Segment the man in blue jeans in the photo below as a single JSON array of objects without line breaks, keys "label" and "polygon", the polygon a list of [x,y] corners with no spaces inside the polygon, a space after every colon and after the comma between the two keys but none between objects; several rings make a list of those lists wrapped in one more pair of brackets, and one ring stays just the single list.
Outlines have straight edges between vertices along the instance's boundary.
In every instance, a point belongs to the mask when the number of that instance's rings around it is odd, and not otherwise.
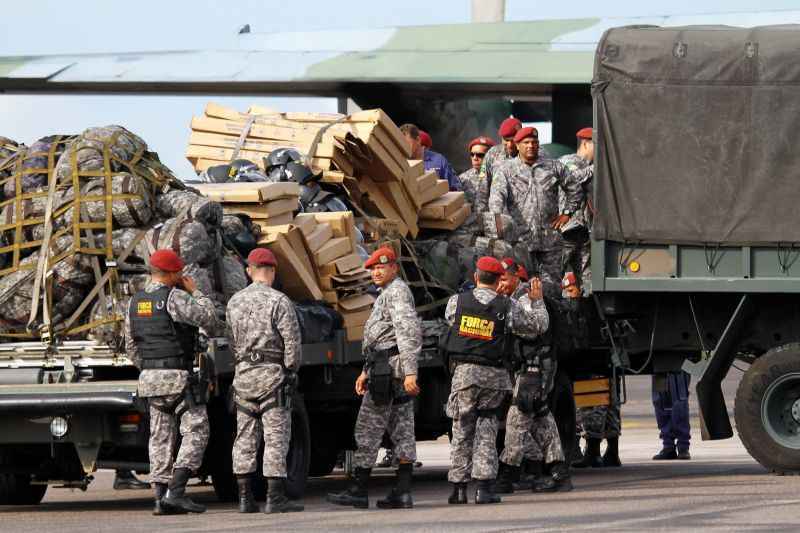
[{"label": "man in blue jeans", "polygon": [[691,459],[689,448],[691,435],[690,434],[689,406],[688,401],[689,393],[690,375],[682,371],[653,375],[653,385],[652,398],[663,447],[661,451],[653,457],[653,460],[672,460],[676,459],[687,460]]}]

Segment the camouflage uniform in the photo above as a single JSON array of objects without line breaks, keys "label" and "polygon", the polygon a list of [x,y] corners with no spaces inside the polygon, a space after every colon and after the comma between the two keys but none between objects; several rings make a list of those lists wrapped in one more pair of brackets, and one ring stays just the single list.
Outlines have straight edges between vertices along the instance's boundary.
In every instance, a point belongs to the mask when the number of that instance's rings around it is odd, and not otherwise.
[{"label": "camouflage uniform", "polygon": [[[448,480],[453,483],[465,483],[471,479],[480,480],[495,479],[498,469],[498,458],[496,443],[499,422],[496,416],[479,416],[479,411],[495,410],[501,407],[511,390],[511,380],[507,369],[466,363],[457,364],[453,373],[451,391],[446,408],[446,414],[453,419],[451,447],[451,468],[448,474]],[[526,297],[517,301],[511,300],[511,311],[507,318],[506,327],[515,335],[525,338],[532,339],[548,329],[549,320],[543,301],[532,301]],[[476,299],[485,306],[498,295],[492,290],[487,288],[477,288],[472,291]],[[458,295],[450,297],[445,312],[445,319],[451,327],[455,319]]]},{"label": "camouflage uniform", "polygon": [[[568,223],[561,229],[564,240],[563,258],[562,262],[564,271],[573,271],[578,277],[583,294],[588,296],[591,292],[590,245],[590,236],[593,219],[593,214],[590,202],[594,167],[592,163],[584,159],[577,154],[569,154],[560,158],[570,172],[571,180],[581,188],[581,204]],[[563,189],[559,196],[559,205],[562,212],[566,207],[567,200]]]},{"label": "camouflage uniform", "polygon": [[484,182],[489,190],[491,187],[494,175],[494,173],[499,166],[505,162],[514,158],[518,155],[516,154],[509,154],[505,149],[504,145],[501,143],[490,148],[487,152],[482,162],[479,172],[479,179]]},{"label": "camouflage uniform", "polygon": [[[404,396],[403,379],[407,376],[417,374],[417,360],[422,348],[422,335],[421,322],[416,312],[411,291],[402,279],[396,278],[382,288],[364,328],[363,349],[365,353],[371,350],[384,350],[397,346],[399,353],[389,358],[394,378],[395,397]],[[386,405],[376,405],[367,391],[362,401],[355,427],[355,438],[358,448],[354,456],[354,467],[369,469],[374,465],[384,432],[388,432],[392,442],[395,455],[399,460],[416,461],[416,449],[414,427],[414,401],[397,404],[392,400]]]},{"label": "camouflage uniform", "polygon": [[[231,297],[227,307],[227,322],[236,363],[233,384],[236,404],[255,414],[270,404],[274,405],[255,417],[242,409],[237,409],[237,433],[232,452],[234,474],[239,475],[251,474],[257,470],[258,442],[262,435],[264,440],[263,473],[265,477],[283,478],[287,477],[286,462],[291,432],[291,413],[289,407],[275,406],[275,394],[284,382],[287,372],[297,372],[301,362],[300,330],[294,306],[287,296],[262,282],[255,282]],[[251,360],[257,354],[283,359],[281,364],[271,361]]]},{"label": "camouflage uniform", "polygon": [[580,188],[569,179],[569,172],[561,161],[540,158],[532,165],[526,164],[519,156],[496,168],[489,198],[489,209],[492,213],[510,215],[520,235],[520,241],[526,244],[531,256],[533,273],[539,272],[543,282],[558,282],[561,277],[561,261],[562,239],[559,231],[551,228],[551,222],[560,214],[558,190],[564,189],[566,197],[566,209],[575,213],[580,205]]},{"label": "camouflage uniform", "polygon": [[[185,370],[171,370],[145,369],[139,375],[138,396],[149,399],[150,429],[149,448],[151,483],[170,483],[173,468],[184,468],[194,472],[200,467],[209,435],[209,424],[205,405],[185,405],[185,392],[188,385],[189,373]],[[174,321],[187,324],[208,330],[218,327],[213,302],[198,290],[191,295],[183,290],[176,288],[169,295],[166,305],[167,312]],[[141,359],[132,335],[129,308],[125,324],[125,335],[126,351],[138,367]],[[150,294],[162,288],[163,284],[151,281],[144,289]],[[173,465],[173,452],[179,431],[182,440],[178,454]],[[184,408],[188,407],[179,417],[175,414]]]},{"label": "camouflage uniform", "polygon": [[621,414],[619,406],[596,406],[578,409],[577,417],[579,426],[582,426],[585,438],[590,438],[601,439],[618,438],[621,434]]}]

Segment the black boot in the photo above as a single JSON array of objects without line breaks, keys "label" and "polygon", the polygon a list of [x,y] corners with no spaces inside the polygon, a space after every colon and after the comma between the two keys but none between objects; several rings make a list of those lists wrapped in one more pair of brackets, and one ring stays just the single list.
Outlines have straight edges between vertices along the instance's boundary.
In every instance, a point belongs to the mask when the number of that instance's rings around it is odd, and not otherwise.
[{"label": "black boot", "polygon": [[150,489],[150,483],[139,480],[131,470],[116,470],[115,477],[113,484],[113,489],[118,490],[135,489],[133,490]]},{"label": "black boot", "polygon": [[289,500],[285,493],[285,478],[269,477],[267,481],[268,488],[266,502],[263,512],[267,514],[296,512],[300,512],[304,510],[304,505],[295,503]]},{"label": "black boot", "polygon": [[685,449],[678,449],[677,458],[677,459],[682,460],[690,460],[691,456],[688,448],[683,448]]},{"label": "black boot", "polygon": [[377,507],[383,509],[392,509],[413,508],[413,501],[410,489],[413,467],[413,463],[400,463],[397,472],[397,482],[385,499],[379,500],[376,503]]},{"label": "black boot", "polygon": [[514,485],[513,481],[515,477],[519,475],[520,467],[507,464],[501,462],[499,468],[498,476],[495,485],[495,492],[501,494],[512,494],[514,491]]},{"label": "black boot", "polygon": [[162,499],[165,495],[167,491],[167,484],[163,483],[153,482],[154,494],[154,504],[153,515],[158,515],[178,514],[174,512],[170,512],[166,507],[162,505]]},{"label": "black boot", "polygon": [[619,447],[618,449],[619,437],[607,438],[607,448],[605,453],[602,458],[604,467],[621,467],[622,465],[619,455]]},{"label": "black boot", "polygon": [[546,473],[542,461],[537,461],[535,462],[531,461],[531,467],[530,467],[532,478],[531,491],[535,493],[548,492],[554,492],[557,490],[556,483],[550,474]]},{"label": "black boot", "polygon": [[493,485],[495,480],[477,480],[477,486],[475,496],[475,504],[490,504],[501,503],[501,498],[495,494]]},{"label": "black boot", "polygon": [[369,507],[368,496],[368,485],[371,469],[367,468],[355,467],[353,483],[344,491],[337,493],[328,493],[327,497],[327,501],[338,505],[351,506],[365,509]]},{"label": "black boot", "polygon": [[239,513],[255,513],[259,511],[259,508],[255,500],[252,489],[252,480],[253,478],[251,474],[237,475],[237,481],[239,492]]},{"label": "black boot", "polygon": [[574,464],[574,468],[580,468],[593,467],[595,468],[604,466],[600,453],[600,449],[601,439],[587,438],[587,446],[585,451],[583,460]]},{"label": "black boot", "polygon": [[449,504],[468,504],[467,493],[467,483],[451,483],[453,489],[451,494],[448,499]]},{"label": "black boot", "polygon": [[514,482],[514,489],[518,491],[531,490],[533,486],[533,482],[537,472],[541,473],[540,463],[538,462],[525,459],[521,465],[519,478]]},{"label": "black boot", "polygon": [[162,500],[162,506],[168,507],[171,510],[178,510],[190,513],[202,513],[206,511],[206,507],[196,503],[186,496],[185,492],[186,486],[191,475],[190,469],[184,468],[177,468],[173,470],[173,475],[166,494]]},{"label": "black boot", "polygon": [[674,460],[678,458],[675,448],[664,447],[661,451],[652,458],[654,460]]},{"label": "black boot", "polygon": [[555,462],[551,468],[552,474],[551,478],[554,482],[556,487],[556,491],[561,492],[565,492],[572,491],[574,487],[571,481],[571,477],[569,467],[566,462]]}]

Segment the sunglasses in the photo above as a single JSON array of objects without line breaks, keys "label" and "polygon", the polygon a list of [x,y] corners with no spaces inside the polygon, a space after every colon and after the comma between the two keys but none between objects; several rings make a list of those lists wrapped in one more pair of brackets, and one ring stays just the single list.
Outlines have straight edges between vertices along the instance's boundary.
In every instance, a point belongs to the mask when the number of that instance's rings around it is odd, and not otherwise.
[{"label": "sunglasses", "polygon": [[480,159],[483,159],[486,155],[486,153],[469,152],[471,157],[476,157]]}]

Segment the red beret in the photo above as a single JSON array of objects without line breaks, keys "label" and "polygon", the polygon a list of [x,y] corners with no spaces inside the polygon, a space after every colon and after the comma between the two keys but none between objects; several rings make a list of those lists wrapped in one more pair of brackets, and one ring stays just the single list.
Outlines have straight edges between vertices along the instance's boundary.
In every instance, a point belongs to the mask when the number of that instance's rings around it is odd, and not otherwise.
[{"label": "red beret", "polygon": [[484,256],[479,258],[476,265],[477,269],[485,272],[497,274],[502,275],[505,271],[500,261],[493,257],[489,256]]},{"label": "red beret", "polygon": [[583,139],[592,140],[593,136],[592,128],[590,127],[586,127],[581,129],[577,132],[576,137],[579,139]]},{"label": "red beret", "polygon": [[515,134],[514,138],[514,142],[518,143],[519,142],[528,137],[533,137],[538,138],[538,130],[533,127],[526,127],[521,129]]},{"label": "red beret", "polygon": [[512,117],[509,117],[502,122],[498,131],[500,137],[505,138],[509,137],[513,137],[518,130],[523,126],[520,120]]},{"label": "red beret", "polygon": [[426,132],[421,130],[419,132],[419,139],[421,144],[427,148],[432,148],[432,139],[430,135]]},{"label": "red beret", "polygon": [[150,265],[155,268],[164,272],[174,273],[179,272],[184,268],[184,262],[172,249],[158,249],[150,257]]},{"label": "red beret", "polygon": [[266,248],[255,248],[248,254],[247,263],[251,266],[277,266],[277,261],[272,251]]},{"label": "red beret", "polygon": [[490,138],[485,136],[481,136],[474,139],[470,142],[468,146],[468,150],[471,150],[472,147],[478,145],[482,145],[490,147],[495,146],[496,143]]},{"label": "red beret", "polygon": [[523,281],[528,281],[529,277],[527,271],[524,266],[520,265],[519,264],[517,271],[517,277],[521,279]]},{"label": "red beret", "polygon": [[387,264],[396,262],[396,254],[390,247],[381,247],[371,254],[364,265],[365,268],[369,268],[377,264]]},{"label": "red beret", "polygon": [[508,257],[504,257],[500,262],[502,267],[504,271],[508,271],[511,270],[516,271],[516,261],[512,258]]}]

